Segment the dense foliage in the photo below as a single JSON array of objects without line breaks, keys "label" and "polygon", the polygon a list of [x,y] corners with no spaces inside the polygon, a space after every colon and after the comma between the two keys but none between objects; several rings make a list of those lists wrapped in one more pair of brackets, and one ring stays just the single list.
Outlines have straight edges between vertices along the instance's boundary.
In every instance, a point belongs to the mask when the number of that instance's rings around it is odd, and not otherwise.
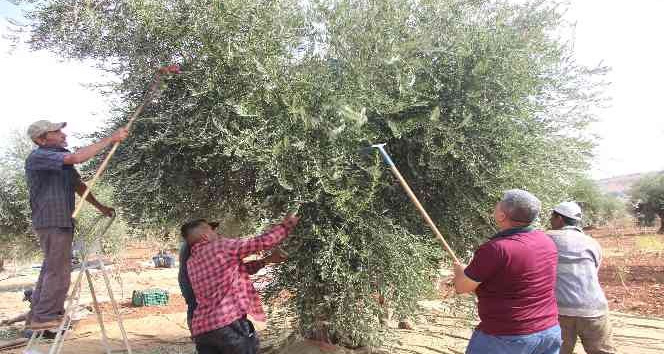
[{"label": "dense foliage", "polygon": [[664,174],[660,173],[647,175],[643,177],[632,186],[629,193],[634,208],[634,212],[639,220],[648,225],[653,225],[657,216],[660,221],[660,227],[658,233],[664,234]]},{"label": "dense foliage", "polygon": [[25,159],[32,148],[32,143],[22,132],[11,131],[9,142],[0,153],[0,261],[9,258],[22,258],[27,255],[33,254],[38,248],[36,241],[30,230],[30,211],[28,199],[29,197],[23,169]]},{"label": "dense foliage", "polygon": [[292,258],[279,270],[272,291],[290,289],[301,333],[353,346],[375,341],[380,309],[374,295],[380,292],[397,311],[407,314],[428,287],[442,254],[407,198],[376,155],[364,156],[358,151],[372,143],[384,142],[407,180],[455,248],[465,252],[493,230],[488,212],[505,188],[527,188],[549,205],[562,199],[585,166],[592,145],[582,131],[592,119],[588,108],[601,102],[599,79],[606,68],[591,69],[575,64],[570,45],[557,37],[564,22],[556,6],[544,1],[525,4],[471,0],[295,1],[227,0],[46,0],[31,11],[31,43],[34,49],[49,49],[67,58],[92,59],[121,79],[111,86],[122,98],[108,130],[123,124],[141,97],[156,66],[179,61],[184,73],[166,80],[161,96],[153,101],[136,124],[131,137],[119,150],[106,176],[132,225],[147,228],[173,226],[191,217],[223,218],[236,234],[247,234],[297,206],[303,222],[286,246]]}]

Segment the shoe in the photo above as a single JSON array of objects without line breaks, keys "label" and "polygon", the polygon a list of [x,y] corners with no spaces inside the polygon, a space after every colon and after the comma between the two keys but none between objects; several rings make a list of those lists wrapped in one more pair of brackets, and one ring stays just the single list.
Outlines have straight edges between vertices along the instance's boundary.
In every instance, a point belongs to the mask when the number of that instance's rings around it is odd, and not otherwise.
[{"label": "shoe", "polygon": [[[43,338],[46,339],[55,339],[55,338],[57,335],[57,331],[45,330],[43,334]],[[63,335],[65,331],[63,329],[62,333]]]},{"label": "shoe", "polygon": [[[43,330],[42,337],[42,338],[47,339],[55,339],[55,338],[58,333],[50,330]],[[21,337],[26,338],[31,338],[34,332],[38,332],[41,330],[36,330],[36,331],[28,329],[25,330],[21,332]],[[65,331],[64,329],[61,333],[64,335]]]},{"label": "shoe", "polygon": [[31,322],[26,328],[28,329],[35,330],[41,330],[56,329],[60,326],[62,319],[53,319],[55,320],[43,321],[45,322],[40,322],[33,320]]},{"label": "shoe", "polygon": [[398,322],[398,329],[414,330],[415,328],[415,327],[410,321],[406,320],[402,320]]}]

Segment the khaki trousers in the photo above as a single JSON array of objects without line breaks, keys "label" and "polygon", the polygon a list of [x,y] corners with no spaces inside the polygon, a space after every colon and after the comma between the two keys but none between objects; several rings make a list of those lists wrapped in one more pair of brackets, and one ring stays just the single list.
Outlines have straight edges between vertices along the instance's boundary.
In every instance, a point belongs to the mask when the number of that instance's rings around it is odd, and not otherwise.
[{"label": "khaki trousers", "polygon": [[559,354],[572,354],[577,340],[577,337],[581,339],[582,344],[587,354],[616,354],[617,352],[612,339],[612,327],[608,315],[597,317],[582,317],[564,316],[560,315],[559,318],[563,343]]}]

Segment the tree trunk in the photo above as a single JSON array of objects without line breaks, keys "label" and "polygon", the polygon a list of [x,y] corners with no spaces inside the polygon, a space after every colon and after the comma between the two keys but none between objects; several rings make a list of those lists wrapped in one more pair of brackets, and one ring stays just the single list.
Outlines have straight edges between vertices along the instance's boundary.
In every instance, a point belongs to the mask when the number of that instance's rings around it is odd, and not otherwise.
[{"label": "tree trunk", "polygon": [[4,271],[4,259],[0,258],[0,272]]},{"label": "tree trunk", "polygon": [[660,220],[660,227],[657,233],[660,234],[664,234],[664,212],[660,212],[658,215]]}]

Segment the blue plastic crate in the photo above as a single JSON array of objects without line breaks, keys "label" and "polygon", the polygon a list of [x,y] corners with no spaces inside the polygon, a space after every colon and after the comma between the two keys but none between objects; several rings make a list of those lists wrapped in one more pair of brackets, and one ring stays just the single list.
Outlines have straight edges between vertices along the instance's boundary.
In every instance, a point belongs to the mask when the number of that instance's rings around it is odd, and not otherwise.
[{"label": "blue plastic crate", "polygon": [[156,256],[152,257],[155,267],[160,268],[171,268],[175,266],[175,260],[173,256],[172,255],[164,254],[160,254]]}]

